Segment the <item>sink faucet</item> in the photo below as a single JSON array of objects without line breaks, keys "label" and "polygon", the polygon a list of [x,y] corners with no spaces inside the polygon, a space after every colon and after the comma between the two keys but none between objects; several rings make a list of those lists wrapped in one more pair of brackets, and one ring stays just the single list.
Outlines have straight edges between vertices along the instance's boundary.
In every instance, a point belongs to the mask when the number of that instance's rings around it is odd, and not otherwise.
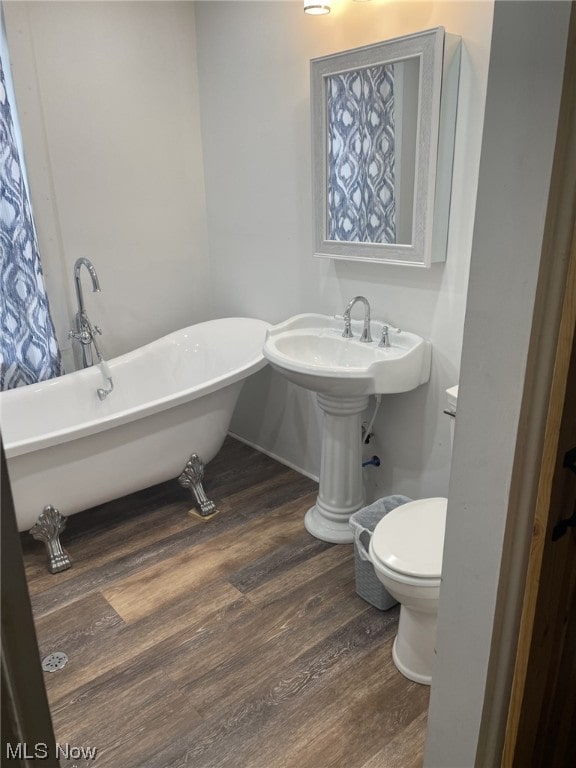
[{"label": "sink faucet", "polygon": [[82,351],[82,364],[84,368],[89,367],[93,364],[92,343],[99,360],[102,359],[96,343],[95,336],[102,333],[101,329],[97,326],[92,326],[86,312],[83,295],[81,281],[81,268],[84,266],[89,272],[92,282],[92,288],[93,292],[100,292],[100,285],[96,271],[89,259],[81,257],[75,262],[74,269],[74,278],[78,307],[78,311],[75,317],[76,330],[69,331],[68,338],[73,338],[80,342]]},{"label": "sink faucet", "polygon": [[354,305],[359,301],[364,304],[364,326],[360,341],[368,343],[372,341],[370,326],[370,306],[368,300],[362,296],[357,296],[348,303],[344,312],[345,327],[342,336],[345,338],[352,338],[353,334],[351,328],[351,311]]}]

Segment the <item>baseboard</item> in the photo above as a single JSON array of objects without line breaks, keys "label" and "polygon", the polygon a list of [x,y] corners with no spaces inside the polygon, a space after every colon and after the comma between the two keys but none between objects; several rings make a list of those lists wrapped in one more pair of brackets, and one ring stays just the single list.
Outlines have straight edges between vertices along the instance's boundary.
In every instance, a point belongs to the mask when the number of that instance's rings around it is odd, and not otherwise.
[{"label": "baseboard", "polygon": [[298,466],[280,456],[241,436],[233,432],[229,432],[228,434],[235,439],[264,454],[276,461],[311,479],[317,483],[319,482],[319,478]]}]

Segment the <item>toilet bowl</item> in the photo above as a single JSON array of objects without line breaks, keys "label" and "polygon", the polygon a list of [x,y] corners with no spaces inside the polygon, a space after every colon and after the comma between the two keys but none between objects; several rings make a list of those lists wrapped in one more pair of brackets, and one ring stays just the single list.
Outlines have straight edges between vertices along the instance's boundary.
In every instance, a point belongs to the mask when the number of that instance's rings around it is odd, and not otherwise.
[{"label": "toilet bowl", "polygon": [[401,673],[411,680],[430,685],[436,633],[437,610],[440,590],[442,558],[447,498],[432,498],[410,502],[394,509],[377,524],[370,542],[369,553],[376,575],[392,597],[400,603],[400,619],[392,653],[394,663]]},{"label": "toilet bowl", "polygon": [[[375,574],[393,598],[400,603],[399,625],[392,652],[394,664],[406,678],[430,686],[436,636],[437,613],[440,590],[447,501],[443,496],[412,501],[392,510],[377,524],[371,538],[369,549],[369,555]],[[449,409],[445,412],[454,417],[457,398],[457,386],[447,390]]]}]

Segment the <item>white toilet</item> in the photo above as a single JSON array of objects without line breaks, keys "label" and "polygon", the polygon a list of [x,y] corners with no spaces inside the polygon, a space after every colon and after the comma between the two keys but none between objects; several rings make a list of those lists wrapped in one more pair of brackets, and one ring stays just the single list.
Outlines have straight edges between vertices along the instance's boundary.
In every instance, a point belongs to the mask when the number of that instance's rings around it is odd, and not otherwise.
[{"label": "white toilet", "polygon": [[[410,502],[392,510],[377,524],[370,541],[369,554],[376,575],[390,594],[401,604],[398,631],[394,642],[392,654],[395,665],[404,676],[416,682],[430,685],[436,635],[437,612],[440,588],[447,502],[447,498],[428,498]],[[448,407],[446,413],[455,416],[458,392],[458,386],[447,389]],[[453,434],[454,418],[451,422],[451,438]]]}]

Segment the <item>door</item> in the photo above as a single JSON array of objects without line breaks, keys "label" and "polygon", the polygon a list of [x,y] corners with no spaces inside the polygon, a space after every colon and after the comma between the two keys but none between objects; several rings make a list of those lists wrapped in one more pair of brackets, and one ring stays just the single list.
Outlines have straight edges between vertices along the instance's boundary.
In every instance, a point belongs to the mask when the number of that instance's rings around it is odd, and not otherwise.
[{"label": "door", "polygon": [[[573,341],[566,392],[559,429],[556,454],[543,467],[541,486],[546,486],[539,501],[533,536],[539,540],[533,548],[525,610],[533,610],[532,634],[520,633],[519,656],[525,665],[525,672],[517,672],[514,685],[511,714],[515,721],[507,736],[503,765],[515,768],[565,768],[576,764],[576,740],[574,736],[576,725],[576,370],[576,346]],[[537,550],[542,546],[541,569],[537,567]],[[556,425],[552,423],[549,430],[554,431]],[[576,298],[576,284],[572,295]]]}]

